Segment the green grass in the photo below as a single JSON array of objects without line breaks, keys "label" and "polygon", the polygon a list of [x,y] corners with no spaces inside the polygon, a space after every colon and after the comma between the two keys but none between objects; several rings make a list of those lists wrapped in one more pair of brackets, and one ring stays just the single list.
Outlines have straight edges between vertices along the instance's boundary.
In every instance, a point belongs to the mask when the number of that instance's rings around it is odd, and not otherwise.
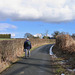
[{"label": "green grass", "polygon": [[40,45],[34,47],[29,51],[35,50],[35,49],[44,45],[51,44],[55,43],[53,42],[49,43],[48,43]]},{"label": "green grass", "polygon": [[70,72],[66,69],[66,65],[67,67],[70,66],[65,64],[65,66],[63,63],[62,66],[59,62],[63,60],[63,58],[55,58],[55,60],[54,64],[56,68],[54,71],[56,74],[57,75],[61,75],[63,73],[66,75],[75,75],[75,73]]},{"label": "green grass", "polygon": [[65,69],[60,65],[55,65],[60,68],[56,69],[56,73],[58,74],[65,73]]},{"label": "green grass", "polygon": [[8,38],[0,38],[0,40],[12,40],[14,39]]}]

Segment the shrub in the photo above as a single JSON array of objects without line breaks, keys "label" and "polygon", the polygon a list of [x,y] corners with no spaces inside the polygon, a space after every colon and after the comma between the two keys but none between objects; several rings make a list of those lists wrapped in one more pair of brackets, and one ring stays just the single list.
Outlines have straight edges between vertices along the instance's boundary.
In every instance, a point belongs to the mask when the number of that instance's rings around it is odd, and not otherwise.
[{"label": "shrub", "polygon": [[11,38],[11,34],[0,34],[0,38]]},{"label": "shrub", "polygon": [[69,60],[68,61],[67,65],[68,63],[70,67],[71,65],[72,69],[74,67],[75,69],[75,40],[73,40],[73,38],[71,36],[67,35],[58,35],[56,38],[56,43],[54,47],[53,48],[53,52],[59,57],[61,57],[65,59],[65,60]]},{"label": "shrub", "polygon": [[75,47],[75,42],[71,36],[69,35],[58,35],[56,38],[56,44],[55,44],[58,48],[62,50],[66,50],[70,52],[74,52],[75,50],[74,51]]}]

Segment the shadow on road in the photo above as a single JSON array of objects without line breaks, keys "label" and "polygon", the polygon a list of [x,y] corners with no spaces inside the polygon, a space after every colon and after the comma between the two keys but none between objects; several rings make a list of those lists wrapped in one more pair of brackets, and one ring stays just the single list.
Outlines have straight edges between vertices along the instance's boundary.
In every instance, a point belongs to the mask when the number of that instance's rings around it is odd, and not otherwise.
[{"label": "shadow on road", "polygon": [[[25,64],[27,66],[43,67],[43,68],[58,68],[55,65],[52,65],[52,64],[51,65],[48,65],[48,64],[42,64],[42,63],[41,64],[38,63],[38,64],[34,64],[30,62],[31,63],[27,62],[26,64],[25,62],[19,61],[13,64]],[[29,59],[21,58],[30,61],[32,60],[32,61],[46,61],[47,62],[53,63],[54,61],[53,60],[37,59],[36,58],[28,58]],[[56,61],[55,61],[56,62]]]}]

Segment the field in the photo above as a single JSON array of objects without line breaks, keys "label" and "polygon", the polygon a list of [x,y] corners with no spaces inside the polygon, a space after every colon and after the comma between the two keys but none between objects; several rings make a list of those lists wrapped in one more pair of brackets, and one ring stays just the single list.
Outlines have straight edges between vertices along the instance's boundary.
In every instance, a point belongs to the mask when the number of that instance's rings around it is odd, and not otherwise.
[{"label": "field", "polygon": [[12,39],[4,38],[0,38],[0,40],[14,40]]}]

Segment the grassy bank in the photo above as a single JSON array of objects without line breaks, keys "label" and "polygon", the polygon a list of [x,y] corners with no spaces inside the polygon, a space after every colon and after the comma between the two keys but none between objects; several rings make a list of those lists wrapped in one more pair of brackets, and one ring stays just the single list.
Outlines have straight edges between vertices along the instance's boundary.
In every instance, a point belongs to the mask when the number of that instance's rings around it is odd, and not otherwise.
[{"label": "grassy bank", "polygon": [[4,38],[0,38],[0,40],[13,40],[15,39]]},{"label": "grassy bank", "polygon": [[[69,72],[67,69],[67,68],[74,69],[75,67],[75,40],[71,39],[73,38],[68,35],[59,35],[58,37],[57,35],[56,42],[56,43],[54,47],[53,46],[53,51],[56,56],[58,57],[53,59],[56,59],[54,60],[58,62],[53,63],[57,65],[56,66],[59,68],[57,70],[56,68],[56,73],[57,71],[58,75],[61,75],[59,74],[64,72],[66,75],[74,75],[73,72]],[[61,60],[60,61],[60,59],[61,59]],[[62,63],[63,63],[63,64],[62,65]]]},{"label": "grassy bank", "polygon": [[[12,40],[4,40],[0,41],[0,72],[2,72],[2,71],[13,63],[20,59],[23,55],[24,57],[24,50],[23,52],[24,49],[23,44],[24,46],[24,41],[27,39],[14,39]],[[32,47],[31,51],[38,47],[42,45],[51,43],[52,44],[56,41],[53,39],[49,40],[51,39],[30,39],[31,43],[32,43]]]}]

